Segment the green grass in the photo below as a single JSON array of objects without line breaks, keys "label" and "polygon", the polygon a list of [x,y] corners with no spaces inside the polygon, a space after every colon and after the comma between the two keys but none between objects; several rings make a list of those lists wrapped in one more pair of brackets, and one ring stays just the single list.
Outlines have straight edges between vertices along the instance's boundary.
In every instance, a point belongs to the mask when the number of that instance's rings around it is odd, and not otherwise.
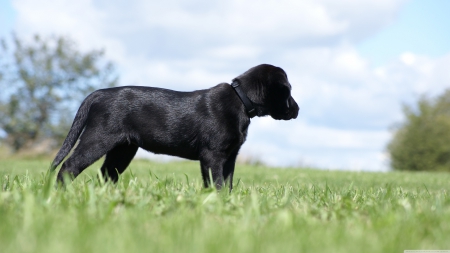
[{"label": "green grass", "polygon": [[198,162],[157,163],[135,159],[117,185],[101,184],[96,179],[96,170],[101,164],[95,164],[64,190],[57,190],[51,181],[46,180],[45,174],[50,160],[1,159],[0,164],[0,252],[199,252],[402,252],[406,249],[450,249],[450,173],[409,173],[405,172],[375,173],[328,171],[300,169],[279,169],[241,165],[237,165],[235,176],[235,190],[230,194],[226,191],[219,192],[203,189]]}]

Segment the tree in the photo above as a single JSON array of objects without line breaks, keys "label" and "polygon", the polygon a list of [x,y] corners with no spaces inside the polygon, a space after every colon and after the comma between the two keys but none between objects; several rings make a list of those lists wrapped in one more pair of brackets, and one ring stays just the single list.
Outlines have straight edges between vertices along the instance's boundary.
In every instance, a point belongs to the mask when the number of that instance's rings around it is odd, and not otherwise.
[{"label": "tree", "polygon": [[395,170],[430,171],[450,171],[450,89],[443,94],[435,99],[428,99],[424,97],[418,101],[417,110],[409,106],[404,106],[404,112],[406,120],[397,130],[388,146],[388,150],[391,158],[391,167]]},{"label": "tree", "polygon": [[61,143],[68,131],[76,109],[87,94],[99,88],[115,86],[117,82],[117,76],[114,72],[113,65],[109,62],[103,59],[104,54],[103,50],[95,50],[85,53],[78,51],[74,42],[64,37],[52,36],[44,38],[36,35],[29,41],[25,42],[13,34],[11,40],[1,39],[0,52],[0,128],[3,132],[0,136],[3,142],[11,147],[13,151],[29,148],[45,140],[52,140],[53,147]]}]

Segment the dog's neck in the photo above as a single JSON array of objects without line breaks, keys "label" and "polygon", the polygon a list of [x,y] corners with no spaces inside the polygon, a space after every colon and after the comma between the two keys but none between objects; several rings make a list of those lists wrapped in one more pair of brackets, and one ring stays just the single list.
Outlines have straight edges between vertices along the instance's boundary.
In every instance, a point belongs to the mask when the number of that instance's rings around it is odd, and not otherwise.
[{"label": "dog's neck", "polygon": [[231,83],[232,88],[233,88],[240,99],[244,105],[246,109],[247,115],[251,118],[257,116],[257,112],[253,104],[241,88],[240,85],[239,81],[235,80]]}]

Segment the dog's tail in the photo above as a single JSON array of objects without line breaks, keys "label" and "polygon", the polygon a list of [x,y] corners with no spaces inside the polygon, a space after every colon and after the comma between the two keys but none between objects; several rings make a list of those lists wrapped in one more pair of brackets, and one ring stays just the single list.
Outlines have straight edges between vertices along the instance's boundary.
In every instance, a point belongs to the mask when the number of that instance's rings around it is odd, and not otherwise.
[{"label": "dog's tail", "polygon": [[75,145],[84,128],[86,124],[90,108],[96,97],[94,92],[85,99],[80,106],[77,112],[72,125],[65,140],[64,141],[61,148],[58,152],[56,156],[51,165],[50,170],[54,171],[56,168],[69,153]]}]

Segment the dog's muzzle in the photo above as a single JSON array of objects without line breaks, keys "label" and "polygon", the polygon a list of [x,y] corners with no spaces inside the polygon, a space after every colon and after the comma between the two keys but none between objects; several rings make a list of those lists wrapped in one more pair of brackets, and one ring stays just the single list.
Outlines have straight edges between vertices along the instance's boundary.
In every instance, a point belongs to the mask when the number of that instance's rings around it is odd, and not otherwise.
[{"label": "dog's muzzle", "polygon": [[284,105],[282,105],[270,113],[271,117],[277,120],[289,120],[294,119],[298,116],[299,108],[298,104],[295,101],[291,96]]},{"label": "dog's muzzle", "polygon": [[288,105],[289,105],[287,114],[285,120],[288,120],[297,118],[299,110],[300,109],[298,105],[295,100],[291,97],[288,100]]}]

